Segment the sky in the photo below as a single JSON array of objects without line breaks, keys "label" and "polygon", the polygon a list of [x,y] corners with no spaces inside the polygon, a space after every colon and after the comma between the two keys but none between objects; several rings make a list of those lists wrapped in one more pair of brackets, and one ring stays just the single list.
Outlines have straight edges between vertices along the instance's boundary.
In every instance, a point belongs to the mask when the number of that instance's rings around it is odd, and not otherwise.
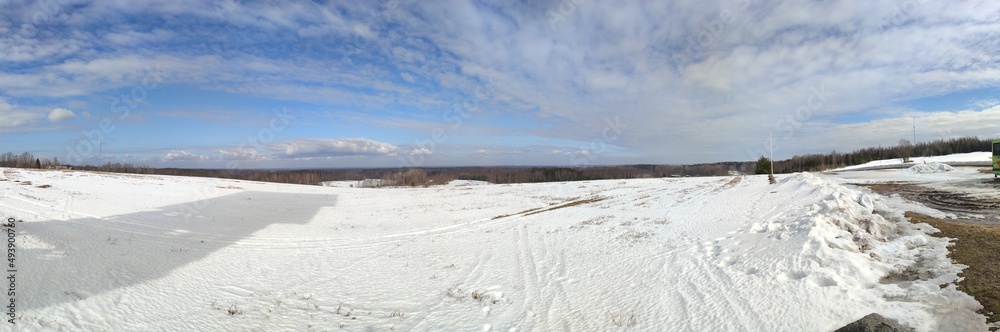
[{"label": "sky", "polygon": [[158,167],[241,168],[430,167],[434,166],[674,164],[754,160],[772,149],[775,158],[897,144],[902,139],[925,141],[967,136],[1000,137],[1000,2],[905,0],[871,1],[771,1],[749,0],[608,1],[588,0],[520,1],[420,1],[412,0],[255,2],[171,0],[154,1],[0,0],[0,152],[28,152],[74,164],[122,162]]}]

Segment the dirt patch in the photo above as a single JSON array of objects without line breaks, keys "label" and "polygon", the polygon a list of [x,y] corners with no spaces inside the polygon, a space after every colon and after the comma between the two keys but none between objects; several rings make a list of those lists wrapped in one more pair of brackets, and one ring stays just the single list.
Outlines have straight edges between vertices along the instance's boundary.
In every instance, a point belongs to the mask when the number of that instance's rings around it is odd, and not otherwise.
[{"label": "dirt patch", "polygon": [[39,185],[41,186],[37,186],[37,188],[41,188],[43,189],[47,188],[51,188],[51,185]]},{"label": "dirt patch", "polygon": [[943,220],[912,212],[906,212],[905,216],[915,223],[926,223],[940,230],[935,236],[952,238],[956,239],[949,249],[949,257],[953,259],[958,263],[968,266],[961,274],[963,280],[958,283],[958,288],[977,299],[985,308],[979,312],[986,315],[989,322],[995,322],[1000,321],[1000,279],[1000,226],[975,224]]},{"label": "dirt patch", "polygon": [[743,176],[738,176],[734,177],[729,181],[718,189],[717,188],[716,192],[723,190],[730,189],[734,187],[740,183],[743,179]]},{"label": "dirt patch", "polygon": [[534,208],[515,213],[512,214],[500,215],[493,217],[492,220],[494,220],[513,216],[517,215],[521,215],[542,209],[542,207],[538,207],[540,208]]},{"label": "dirt patch", "polygon": [[609,220],[613,219],[613,216],[609,215],[605,215],[603,216],[597,217],[586,220],[576,225],[571,226],[570,229],[578,230],[583,228],[586,226],[596,226],[605,224]]},{"label": "dirt patch", "polygon": [[3,172],[4,176],[9,179],[16,179],[20,178],[20,174],[16,171],[8,169],[5,169]]},{"label": "dirt patch", "polygon": [[559,203],[552,203],[556,206],[534,208],[523,211],[517,213],[504,215],[499,215],[492,218],[493,220],[519,215],[528,216],[540,213],[547,212],[563,208],[574,206],[602,201],[608,198],[606,197],[592,197],[594,198],[582,199],[574,199],[569,202],[559,205],[555,205]]},{"label": "dirt patch", "polygon": [[884,184],[869,184],[859,185],[869,188],[877,193],[884,195],[898,194],[902,197],[909,200],[921,203],[931,208],[943,211],[964,214],[996,214],[997,210],[1000,210],[1000,200],[996,199],[977,197],[963,193],[940,190],[912,184],[892,183]]},{"label": "dirt patch", "polygon": [[602,201],[606,199],[606,197],[592,197],[594,198],[582,199],[576,200],[571,202],[549,208],[542,210],[531,212],[524,215],[527,216],[544,212],[547,212],[568,207],[597,202]]},{"label": "dirt patch", "polygon": [[649,238],[653,235],[649,232],[639,231],[630,229],[625,232],[619,235],[615,238],[616,240],[628,243],[637,243],[642,241],[645,239]]}]

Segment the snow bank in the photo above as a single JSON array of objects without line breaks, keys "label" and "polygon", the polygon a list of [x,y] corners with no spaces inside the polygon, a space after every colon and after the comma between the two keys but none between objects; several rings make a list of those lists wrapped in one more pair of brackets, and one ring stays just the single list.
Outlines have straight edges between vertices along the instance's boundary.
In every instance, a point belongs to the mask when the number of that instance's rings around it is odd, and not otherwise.
[{"label": "snow bank", "polygon": [[319,185],[322,186],[326,187],[343,188],[352,188],[359,184],[359,181],[326,181],[324,182],[320,182]]},{"label": "snow bank", "polygon": [[489,185],[492,183],[484,181],[466,180],[453,180],[446,184],[446,185],[451,187],[472,186],[485,185]]},{"label": "snow bank", "polygon": [[[971,153],[953,154],[949,155],[926,157],[917,157],[910,159],[915,163],[939,163],[960,164],[970,166],[989,166],[991,163],[991,152],[973,152]],[[902,160],[898,159],[889,159],[872,161],[864,164],[849,166],[832,170],[833,171],[844,171],[868,169],[873,169],[889,167],[900,167],[905,165]]]},{"label": "snow bank", "polygon": [[801,251],[802,259],[811,262],[812,270],[808,274],[809,281],[821,285],[835,285],[844,288],[848,297],[862,297],[862,293],[874,290],[888,302],[879,305],[879,313],[921,331],[951,330],[955,332],[984,329],[984,320],[974,312],[982,308],[974,298],[956,289],[958,274],[964,266],[953,264],[947,256],[948,240],[928,235],[938,230],[925,224],[910,224],[900,211],[889,208],[880,198],[806,173],[789,176],[780,183],[782,188],[807,186],[822,194],[822,201],[810,207],[803,218],[782,224],[756,224],[753,229],[773,233],[780,237],[787,234],[788,229],[800,228],[808,231],[808,237]]},{"label": "snow bank", "polygon": [[954,171],[955,168],[946,164],[940,163],[932,162],[930,163],[918,164],[911,167],[906,170],[909,172],[921,174],[942,173]]}]

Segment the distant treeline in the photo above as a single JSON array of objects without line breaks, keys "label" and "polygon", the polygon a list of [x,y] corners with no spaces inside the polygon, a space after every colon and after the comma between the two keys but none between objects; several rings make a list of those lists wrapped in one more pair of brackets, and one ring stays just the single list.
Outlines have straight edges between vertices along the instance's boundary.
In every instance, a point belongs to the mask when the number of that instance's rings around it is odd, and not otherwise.
[{"label": "distant treeline", "polygon": [[[359,181],[367,179],[381,179],[380,183],[409,186],[429,185],[443,183],[453,179],[485,181],[498,184],[618,179],[694,176],[722,176],[734,171],[750,174],[755,172],[756,161],[689,165],[642,165],[579,167],[443,167],[414,169],[394,168],[372,169],[241,170],[154,168],[126,163],[109,163],[102,166],[73,166],[74,169],[123,173],[207,177],[296,184],[316,184],[327,181]],[[775,173],[785,173],[823,170],[866,163],[875,160],[941,155],[982,151],[990,151],[991,141],[975,138],[947,139],[913,145],[902,140],[898,146],[882,146],[857,150],[849,153],[809,154],[775,162]],[[8,152],[0,156],[0,167],[43,168],[59,165],[59,159],[37,158],[28,152],[18,155]]]},{"label": "distant treeline", "polygon": [[[991,151],[991,139],[981,139],[972,137],[938,140],[914,145],[904,140],[895,146],[881,146],[861,149],[848,153],[839,153],[835,151],[828,154],[813,154],[793,157],[787,160],[775,161],[775,173],[787,173],[808,171],[813,172],[848,166],[864,164],[874,160],[897,159],[904,159],[914,157],[922,157],[986,151]],[[751,172],[753,168],[746,168],[747,172]]]},{"label": "distant treeline", "polygon": [[[316,184],[327,181],[359,181],[367,179],[383,179],[380,183],[393,185],[414,186],[444,183],[453,179],[485,181],[497,184],[619,179],[683,176],[711,176],[726,175],[731,170],[738,170],[746,163],[740,162],[693,165],[642,165],[587,167],[439,167],[416,169],[390,168],[376,169],[322,169],[300,170],[258,170],[240,169],[234,170],[206,169],[155,168],[127,163],[109,163],[102,166],[72,166],[76,170],[99,171],[119,173],[205,177],[297,184]],[[35,168],[26,162],[0,164],[4,167]],[[21,160],[36,159],[31,155],[26,153]]]},{"label": "distant treeline", "polygon": [[108,164],[102,167],[90,166],[77,166],[73,169],[125,173],[224,178],[256,181],[299,184],[316,184],[327,181],[359,181],[367,179],[382,179],[383,184],[410,186],[442,183],[455,179],[485,181],[497,184],[619,179],[679,176],[703,176],[726,175],[729,169],[737,169],[743,162],[699,165],[674,166],[668,165],[641,165],[574,168],[564,167],[437,167],[417,169],[390,168],[380,169],[323,169],[301,170],[226,170],[204,169],[154,168],[123,164]]},{"label": "distant treeline", "polygon": [[51,166],[60,166],[58,158],[51,160],[46,157],[38,158],[27,152],[25,152],[19,155],[16,155],[11,152],[0,154],[0,167],[23,168],[47,168]]}]

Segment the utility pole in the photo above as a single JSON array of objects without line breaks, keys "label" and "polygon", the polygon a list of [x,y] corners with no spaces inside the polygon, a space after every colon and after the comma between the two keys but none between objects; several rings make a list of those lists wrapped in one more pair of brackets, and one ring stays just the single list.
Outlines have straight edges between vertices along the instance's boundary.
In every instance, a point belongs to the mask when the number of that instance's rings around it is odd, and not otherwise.
[{"label": "utility pole", "polygon": [[773,133],[769,131],[769,154],[770,168],[769,181],[772,185],[776,183],[776,179],[774,177],[774,170],[773,147],[773,139],[772,137]]},{"label": "utility pole", "polygon": [[915,120],[915,116],[912,117],[913,121],[913,139],[912,143],[911,154],[916,154],[916,143],[917,145],[916,137]]},{"label": "utility pole", "polygon": [[101,127],[101,123],[103,119],[104,114],[102,113],[100,118],[98,119],[99,139],[99,156],[98,169],[103,166],[103,128]]}]

